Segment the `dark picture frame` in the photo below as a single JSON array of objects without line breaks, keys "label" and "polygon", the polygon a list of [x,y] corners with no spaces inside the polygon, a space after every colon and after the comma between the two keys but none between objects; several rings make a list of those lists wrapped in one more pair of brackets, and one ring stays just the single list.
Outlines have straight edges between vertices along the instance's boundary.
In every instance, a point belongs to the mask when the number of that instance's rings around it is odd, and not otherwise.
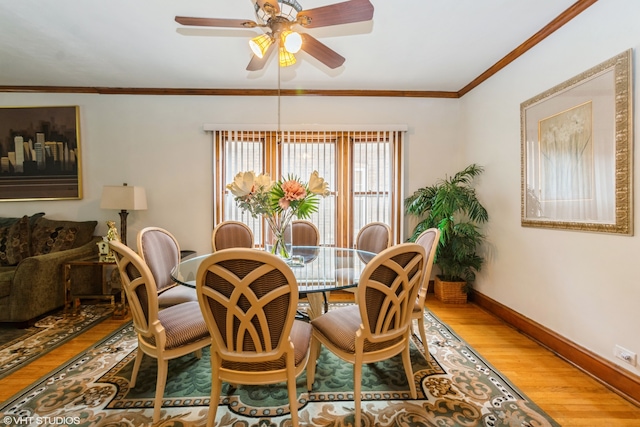
[{"label": "dark picture frame", "polygon": [[40,107],[0,107],[0,201],[53,200],[82,199],[80,126],[79,125],[79,106],[44,106]]},{"label": "dark picture frame", "polygon": [[632,50],[630,49],[526,101],[521,104],[521,226],[633,235],[633,104],[633,65]]}]

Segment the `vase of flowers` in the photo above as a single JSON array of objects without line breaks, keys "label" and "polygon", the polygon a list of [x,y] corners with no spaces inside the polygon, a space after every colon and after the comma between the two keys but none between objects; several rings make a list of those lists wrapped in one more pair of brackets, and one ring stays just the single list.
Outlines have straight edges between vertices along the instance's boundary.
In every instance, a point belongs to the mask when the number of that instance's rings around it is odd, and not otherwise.
[{"label": "vase of flowers", "polygon": [[291,222],[294,217],[306,219],[318,210],[319,197],[326,197],[329,193],[328,185],[317,171],[313,171],[307,183],[292,175],[278,181],[273,181],[268,174],[257,174],[253,171],[239,172],[234,178],[234,181],[226,186],[233,195],[238,206],[249,213],[255,218],[262,216],[265,220],[269,228],[267,235],[271,235],[272,239],[266,238],[267,250],[285,259],[289,259],[291,255]]},{"label": "vase of flowers", "polygon": [[287,226],[277,225],[275,227],[269,226],[265,238],[265,249],[270,252],[279,256],[284,259],[288,259],[291,257],[292,249],[292,228],[291,224],[285,225]]}]

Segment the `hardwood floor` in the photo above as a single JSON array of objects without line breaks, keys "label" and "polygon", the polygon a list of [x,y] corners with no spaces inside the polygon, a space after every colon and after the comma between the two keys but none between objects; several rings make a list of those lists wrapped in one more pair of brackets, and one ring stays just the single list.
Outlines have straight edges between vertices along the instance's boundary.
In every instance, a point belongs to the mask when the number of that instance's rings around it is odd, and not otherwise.
[{"label": "hardwood floor", "polygon": [[[507,325],[494,316],[473,304],[453,305],[440,303],[431,295],[427,295],[427,307],[452,328],[515,385],[564,427],[571,426],[595,427],[640,426],[640,408],[619,396],[594,379]],[[118,328],[129,320],[108,319],[61,347],[53,350],[36,361],[0,381],[0,401],[4,401]],[[350,295],[332,295],[332,299],[351,299]]]},{"label": "hardwood floor", "polygon": [[640,408],[611,391],[601,383],[520,333],[491,314],[470,303],[462,305],[447,305],[436,300],[432,295],[428,295],[426,304],[429,309],[476,350],[533,401],[564,427],[573,426],[597,427],[640,426]]},{"label": "hardwood floor", "polygon": [[34,362],[0,380],[0,402],[4,402],[10,397],[27,387],[37,380],[43,377],[56,368],[88,348],[93,344],[100,340],[131,320],[129,316],[123,320],[106,319],[84,333],[39,358]]}]

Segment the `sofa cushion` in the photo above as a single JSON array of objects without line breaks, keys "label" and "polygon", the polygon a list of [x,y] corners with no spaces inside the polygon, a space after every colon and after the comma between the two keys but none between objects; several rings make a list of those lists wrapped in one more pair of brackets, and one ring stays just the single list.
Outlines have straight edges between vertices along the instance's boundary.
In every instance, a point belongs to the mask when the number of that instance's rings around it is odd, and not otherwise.
[{"label": "sofa cushion", "polygon": [[37,220],[33,229],[31,239],[31,252],[34,256],[66,250],[84,245],[90,241],[98,221],[90,221],[78,222],[74,221],[52,220],[42,217]]},{"label": "sofa cushion", "polygon": [[9,266],[17,265],[23,259],[30,256],[30,240],[29,242],[30,232],[29,217],[26,215],[10,226],[4,227],[0,227],[0,265]]},{"label": "sofa cushion", "polygon": [[[22,219],[23,218],[11,217],[0,217],[0,227],[3,227],[10,226]],[[29,216],[29,221],[31,228],[33,228],[37,220],[45,215],[45,213],[41,212]]]}]

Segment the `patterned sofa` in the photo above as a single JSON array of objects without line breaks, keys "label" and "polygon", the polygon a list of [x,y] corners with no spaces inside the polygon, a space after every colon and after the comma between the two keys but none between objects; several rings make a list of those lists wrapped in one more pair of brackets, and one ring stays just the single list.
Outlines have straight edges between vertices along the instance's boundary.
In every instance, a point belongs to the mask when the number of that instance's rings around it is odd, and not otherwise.
[{"label": "patterned sofa", "polygon": [[98,221],[87,221],[81,222],[53,220],[44,217],[44,212],[20,218],[0,218],[0,322],[27,322],[39,316],[64,305],[63,265],[66,261],[85,258],[97,253],[97,242],[101,238],[92,236]]}]

